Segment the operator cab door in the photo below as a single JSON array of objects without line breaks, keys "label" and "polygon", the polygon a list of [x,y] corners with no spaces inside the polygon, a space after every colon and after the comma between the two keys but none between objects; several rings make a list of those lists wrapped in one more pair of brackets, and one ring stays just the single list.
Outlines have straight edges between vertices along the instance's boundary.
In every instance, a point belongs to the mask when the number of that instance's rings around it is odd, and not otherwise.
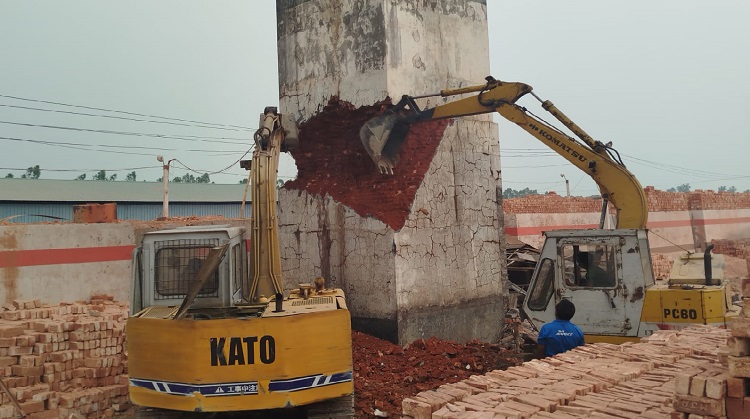
[{"label": "operator cab door", "polygon": [[630,317],[634,316],[637,320],[641,314],[632,312],[627,299],[627,291],[623,283],[621,237],[588,237],[584,239],[562,238],[558,241],[557,252],[557,265],[559,269],[556,276],[556,287],[555,300],[568,299],[575,304],[576,310],[572,322],[578,325],[587,335],[607,335],[626,336],[632,328]]}]

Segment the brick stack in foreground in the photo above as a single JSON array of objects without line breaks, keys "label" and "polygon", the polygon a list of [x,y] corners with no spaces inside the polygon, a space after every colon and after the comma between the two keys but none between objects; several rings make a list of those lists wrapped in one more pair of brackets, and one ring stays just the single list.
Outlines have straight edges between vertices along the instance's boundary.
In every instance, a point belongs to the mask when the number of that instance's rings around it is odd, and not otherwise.
[{"label": "brick stack in foreground", "polygon": [[750,418],[750,279],[742,279],[743,308],[740,314],[730,325],[731,335],[727,341],[729,376],[727,386],[726,402],[727,414],[729,418]]},{"label": "brick stack in foreground", "polygon": [[[0,377],[30,419],[68,417],[72,416],[93,418],[111,416],[113,410],[128,407],[127,362],[124,353],[125,338],[124,328],[127,317],[127,306],[103,298],[84,303],[44,305],[39,300],[27,301],[16,300],[0,308]],[[0,419],[17,417],[14,404],[8,395],[0,391]]]},{"label": "brick stack in foreground", "polygon": [[497,370],[456,383],[445,385],[404,400],[402,406],[404,415],[415,419],[482,418],[572,418],[579,417],[602,418],[668,418],[675,413],[674,408],[676,376],[686,371],[704,372],[721,367],[716,354],[725,344],[729,331],[706,326],[694,326],[682,331],[660,331],[640,342],[619,345],[605,344],[590,344],[553,357],[531,361],[504,371]]}]

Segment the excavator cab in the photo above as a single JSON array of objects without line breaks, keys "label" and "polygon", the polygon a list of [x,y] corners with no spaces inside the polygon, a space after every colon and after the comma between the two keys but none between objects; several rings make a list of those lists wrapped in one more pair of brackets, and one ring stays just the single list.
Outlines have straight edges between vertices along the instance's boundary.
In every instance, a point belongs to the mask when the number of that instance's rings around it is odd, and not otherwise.
[{"label": "excavator cab", "polygon": [[588,230],[560,230],[544,232],[545,240],[523,306],[525,314],[537,328],[555,319],[555,305],[564,299],[572,301],[577,309],[572,321],[583,330],[587,342],[622,343],[626,341],[635,341],[660,329],[679,329],[696,324],[714,325],[724,327],[739,311],[733,304],[727,282],[715,277],[723,274],[723,256],[710,254],[711,244],[703,255],[683,257],[676,259],[669,280],[656,280],[653,275],[647,233],[646,229],[618,229],[608,230],[592,229]]}]

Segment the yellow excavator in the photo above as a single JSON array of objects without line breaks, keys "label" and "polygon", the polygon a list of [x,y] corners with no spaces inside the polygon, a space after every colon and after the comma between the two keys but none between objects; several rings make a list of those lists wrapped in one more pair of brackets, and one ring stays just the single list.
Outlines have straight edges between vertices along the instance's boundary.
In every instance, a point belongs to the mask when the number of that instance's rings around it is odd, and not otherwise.
[{"label": "yellow excavator", "polygon": [[[675,261],[676,276],[665,282],[654,280],[646,226],[648,211],[645,193],[638,180],[625,166],[613,145],[595,140],[559,110],[552,102],[540,99],[526,83],[500,81],[490,76],[484,84],[460,88],[443,90],[438,93],[404,97],[382,115],[367,121],[360,130],[360,136],[366,150],[381,172],[387,174],[397,170],[402,145],[407,138],[410,125],[424,121],[497,112],[526,131],[591,177],[599,187],[603,201],[600,229],[548,231],[524,303],[524,311],[534,325],[539,326],[554,319],[554,306],[562,299],[572,300],[577,307],[574,322],[582,328],[588,341],[621,342],[638,339],[660,329],[673,329],[696,323],[723,325],[737,312],[726,283],[712,276],[712,272],[721,270],[723,262],[721,255],[711,255],[709,245],[702,259],[689,255]],[[542,120],[516,102],[525,95],[531,95],[541,103],[541,107],[552,115],[582,141],[576,139]],[[448,97],[473,94],[432,108],[420,109],[417,99],[436,96]],[[616,228],[603,229],[608,203],[616,209]]]},{"label": "yellow excavator", "polygon": [[130,400],[141,407],[139,417],[164,417],[168,411],[182,418],[190,412],[241,412],[286,409],[287,415],[299,416],[300,408],[310,417],[349,417],[353,412],[352,350],[350,316],[342,289],[327,288],[325,278],[313,278],[285,294],[282,284],[280,251],[276,213],[276,184],[279,155],[298,144],[295,122],[270,106],[261,115],[259,128],[254,136],[255,146],[251,162],[242,162],[250,171],[252,194],[252,231],[246,234],[245,228],[225,225],[184,227],[145,233],[141,246],[134,251],[131,296],[131,315],[127,321],[127,340]]}]

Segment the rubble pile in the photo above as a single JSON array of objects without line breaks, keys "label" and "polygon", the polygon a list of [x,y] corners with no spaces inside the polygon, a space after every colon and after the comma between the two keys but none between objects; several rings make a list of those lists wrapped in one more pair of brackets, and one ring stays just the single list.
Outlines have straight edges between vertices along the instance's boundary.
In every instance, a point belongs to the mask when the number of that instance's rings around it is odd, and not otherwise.
[{"label": "rubble pile", "polygon": [[418,340],[404,347],[355,331],[353,335],[353,354],[356,415],[363,418],[386,414],[390,417],[400,417],[402,400],[423,391],[435,388],[446,383],[455,383],[471,376],[519,364],[516,354],[498,345],[475,341],[467,342],[463,344],[434,338]]},{"label": "rubble pile", "polygon": [[29,419],[81,417],[95,418],[111,416],[113,411],[126,410],[128,406],[127,366],[124,329],[128,312],[126,304],[113,302],[110,296],[98,296],[86,302],[46,305],[37,300],[26,301],[16,300],[3,306],[0,312],[0,378],[8,389],[10,395],[0,389],[0,418],[17,418],[19,406]]}]

